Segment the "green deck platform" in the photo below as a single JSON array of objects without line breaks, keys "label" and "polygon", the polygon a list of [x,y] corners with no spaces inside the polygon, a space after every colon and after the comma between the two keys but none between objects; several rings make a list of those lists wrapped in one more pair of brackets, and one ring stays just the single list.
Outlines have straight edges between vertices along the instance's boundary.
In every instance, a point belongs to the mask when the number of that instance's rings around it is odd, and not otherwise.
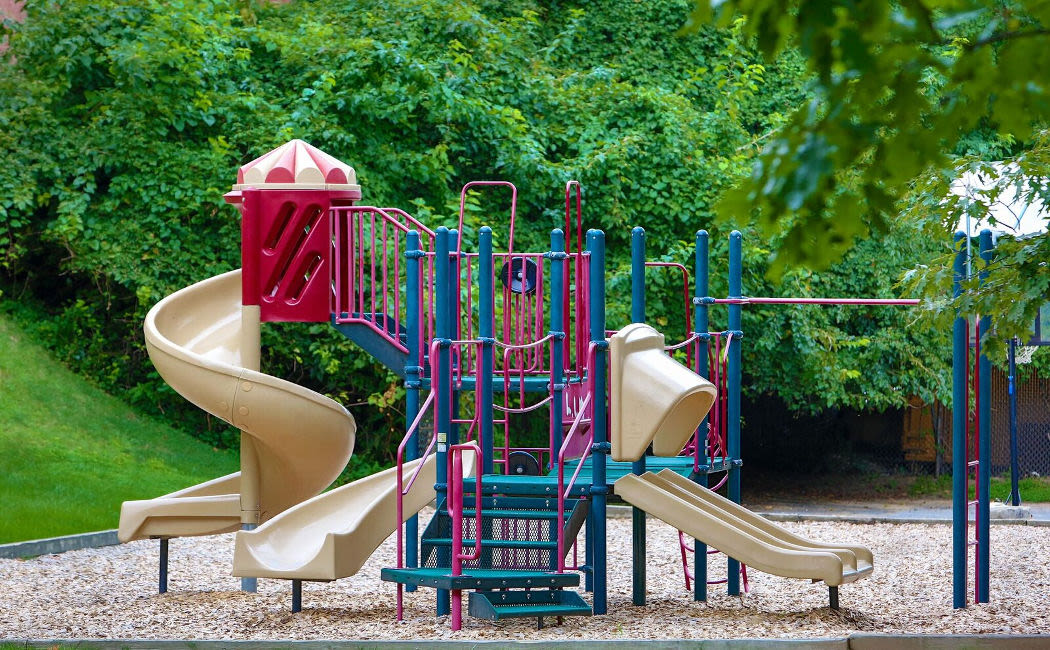
[{"label": "green deck platform", "polygon": [[[540,496],[557,498],[557,473],[553,472],[543,476],[494,474],[483,476],[483,494],[514,494]],[[693,456],[667,457],[648,456],[646,460],[646,470],[656,472],[666,468],[687,478],[693,477]],[[570,495],[574,497],[588,497],[592,480],[592,461],[588,457],[584,462]],[[632,463],[607,460],[606,469],[606,483],[611,485],[624,476],[632,472]],[[725,459],[718,457],[713,465],[706,466],[708,472],[718,472],[728,468]],[[568,481],[575,469],[575,462],[570,462],[566,468],[565,480]],[[473,492],[474,483],[470,481],[464,483],[465,492]]]}]

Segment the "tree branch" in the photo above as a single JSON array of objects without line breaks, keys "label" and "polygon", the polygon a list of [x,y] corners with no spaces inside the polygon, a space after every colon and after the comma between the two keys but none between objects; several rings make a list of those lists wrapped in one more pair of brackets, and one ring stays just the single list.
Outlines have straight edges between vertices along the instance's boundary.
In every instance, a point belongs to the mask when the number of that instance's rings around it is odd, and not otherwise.
[{"label": "tree branch", "polygon": [[1012,31],[1002,32],[974,42],[963,47],[967,51],[973,51],[980,47],[1010,40],[1050,35],[1050,29],[1042,28],[1025,31]]}]

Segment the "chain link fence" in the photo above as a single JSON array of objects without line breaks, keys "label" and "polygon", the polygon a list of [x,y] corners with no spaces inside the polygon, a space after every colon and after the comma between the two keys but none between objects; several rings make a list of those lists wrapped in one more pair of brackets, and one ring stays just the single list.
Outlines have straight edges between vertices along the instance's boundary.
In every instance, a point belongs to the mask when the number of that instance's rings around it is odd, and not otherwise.
[{"label": "chain link fence", "polygon": [[[1033,372],[1021,368],[1016,379],[1018,456],[1020,476],[1050,476],[1050,379],[1039,377]],[[939,404],[932,407],[915,402],[905,413],[901,449],[903,460],[920,471],[951,472],[952,442],[952,414],[949,406]],[[993,368],[991,378],[991,471],[993,475],[1008,473],[1010,468],[1010,443],[1009,388],[1008,375],[1004,370]]]}]

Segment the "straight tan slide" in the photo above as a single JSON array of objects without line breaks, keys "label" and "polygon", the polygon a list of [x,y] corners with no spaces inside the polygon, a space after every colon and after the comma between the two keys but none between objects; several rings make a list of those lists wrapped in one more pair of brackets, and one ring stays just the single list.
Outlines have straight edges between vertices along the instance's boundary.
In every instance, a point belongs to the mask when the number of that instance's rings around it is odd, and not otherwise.
[{"label": "straight tan slide", "polygon": [[[397,487],[396,466],[332,490],[292,507],[254,530],[237,532],[233,576],[329,581],[354,575],[380,544],[395,531],[398,525],[435,499],[435,455],[430,455],[403,500],[403,521],[398,523],[396,513]],[[417,460],[404,464],[403,475],[406,484],[421,462]],[[473,452],[464,455],[464,475],[472,474],[475,463]]]},{"label": "straight tan slide", "polygon": [[751,567],[774,575],[824,581],[830,588],[852,582],[870,574],[873,568],[871,551],[861,546],[828,544],[802,538],[694,482],[665,469],[658,474],[627,475],[618,480],[614,487],[615,493],[629,503]]}]

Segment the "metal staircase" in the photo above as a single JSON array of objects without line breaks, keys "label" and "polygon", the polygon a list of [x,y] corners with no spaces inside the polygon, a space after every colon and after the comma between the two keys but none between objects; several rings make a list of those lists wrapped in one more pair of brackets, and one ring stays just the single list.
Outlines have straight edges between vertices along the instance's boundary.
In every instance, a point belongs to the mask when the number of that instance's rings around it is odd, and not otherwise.
[{"label": "metal staircase", "polygon": [[583,499],[566,500],[563,520],[558,522],[557,500],[550,497],[504,496],[483,496],[481,513],[474,509],[473,495],[463,504],[461,532],[463,546],[473,546],[480,531],[482,551],[477,559],[464,561],[461,576],[451,576],[452,521],[444,500],[422,535],[419,568],[383,568],[381,575],[383,580],[405,584],[452,590],[469,590],[468,613],[473,616],[493,620],[516,617],[536,617],[541,625],[544,617],[556,616],[591,615],[591,609],[578,592],[564,588],[579,586],[580,574],[558,572],[558,527],[563,528],[565,540],[574,540],[587,517],[589,502]]},{"label": "metal staircase", "polygon": [[391,316],[381,313],[355,313],[344,313],[338,318],[333,318],[333,326],[341,333],[390,370],[404,378],[409,356],[405,350],[407,343],[407,328]]}]

